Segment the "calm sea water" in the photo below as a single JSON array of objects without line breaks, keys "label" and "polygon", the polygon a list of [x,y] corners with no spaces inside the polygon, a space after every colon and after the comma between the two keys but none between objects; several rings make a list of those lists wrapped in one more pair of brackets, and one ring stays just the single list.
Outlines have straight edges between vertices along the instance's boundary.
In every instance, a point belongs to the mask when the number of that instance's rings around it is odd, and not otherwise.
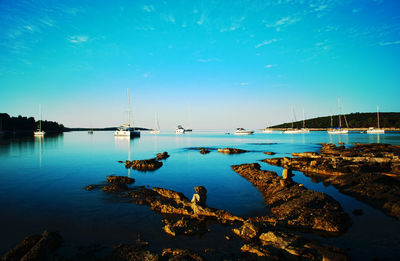
[{"label": "calm sea water", "polygon": [[[91,135],[85,132],[72,132],[53,137],[8,139],[0,138],[0,254],[12,247],[28,234],[39,233],[46,229],[60,231],[64,239],[64,245],[97,243],[106,244],[113,244],[120,241],[131,242],[135,240],[138,232],[154,245],[174,247],[184,247],[192,243],[202,244],[212,238],[213,232],[203,238],[185,239],[179,241],[166,236],[161,230],[162,225],[160,216],[154,213],[148,207],[125,203],[115,196],[98,191],[87,191],[83,189],[86,185],[101,183],[110,174],[130,176],[136,179],[135,185],[140,186],[161,187],[183,192],[189,199],[194,192],[193,187],[200,185],[206,186],[208,193],[207,202],[209,206],[227,210],[234,214],[244,216],[262,215],[267,211],[260,193],[247,181],[231,170],[230,165],[256,162],[265,158],[287,156],[293,152],[316,151],[320,148],[319,143],[326,142],[351,144],[355,142],[400,144],[400,134],[390,133],[383,135],[373,135],[354,133],[346,135],[329,135],[324,132],[312,132],[308,134],[289,135],[278,133],[257,133],[247,136],[226,135],[226,131],[196,131],[183,135],[175,135],[172,131],[154,135],[143,132],[141,138],[135,139],[115,138],[111,132],[96,132]],[[299,172],[295,172],[295,180],[310,189],[327,193],[339,201],[352,218],[353,225],[348,232],[338,238],[323,238],[312,235],[308,235],[338,246],[344,249],[355,259],[370,259],[375,256],[396,260],[400,255],[400,222],[367,205],[340,193],[333,187],[313,182]],[[133,170],[127,170],[118,160],[148,159],[165,150],[172,156],[166,160],[161,168],[153,172],[140,172]],[[191,147],[210,147],[214,148],[233,147],[249,150],[252,152],[238,155],[226,155],[214,151],[204,156]],[[262,168],[275,171],[280,174],[283,169],[260,162]],[[364,215],[355,217],[350,213],[357,208],[363,209]],[[272,156],[265,155],[264,151],[272,151],[278,154]]]}]

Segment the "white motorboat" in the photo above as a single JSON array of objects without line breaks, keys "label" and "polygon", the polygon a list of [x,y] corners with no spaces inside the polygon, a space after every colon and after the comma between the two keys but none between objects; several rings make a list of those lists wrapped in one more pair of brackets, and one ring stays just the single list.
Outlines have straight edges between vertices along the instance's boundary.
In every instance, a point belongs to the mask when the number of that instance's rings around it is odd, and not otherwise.
[{"label": "white motorboat", "polygon": [[39,113],[40,117],[38,129],[35,131],[34,132],[34,136],[39,137],[44,136],[45,132],[43,131],[42,131],[41,127],[42,117],[41,110],[41,106],[39,103]]},{"label": "white motorboat", "polygon": [[185,133],[185,129],[180,125],[179,124],[176,128],[175,133],[178,134],[184,134]]},{"label": "white motorboat", "polygon": [[237,129],[234,134],[237,135],[250,135],[254,133],[254,131],[252,130],[246,130],[243,128],[237,128]]},{"label": "white motorboat", "polygon": [[371,127],[365,132],[368,134],[384,134],[385,132],[385,130],[384,129],[380,129],[379,116],[379,108],[377,105],[377,126],[378,126],[377,128]]},{"label": "white motorboat", "polygon": [[128,123],[126,124],[121,125],[114,133],[114,136],[133,137],[140,137],[140,131],[136,131],[134,128],[130,127],[131,117],[130,98],[129,93],[129,89],[127,89],[128,103]]}]

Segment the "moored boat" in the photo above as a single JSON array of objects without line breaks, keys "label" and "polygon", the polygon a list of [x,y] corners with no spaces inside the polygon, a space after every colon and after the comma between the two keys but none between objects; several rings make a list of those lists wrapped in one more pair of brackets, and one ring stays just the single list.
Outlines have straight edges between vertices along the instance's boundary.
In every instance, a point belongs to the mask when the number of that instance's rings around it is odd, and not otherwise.
[{"label": "moored boat", "polygon": [[237,128],[237,129],[234,134],[237,135],[250,135],[254,133],[254,131],[252,130],[247,130],[243,128]]},{"label": "moored boat", "polygon": [[179,124],[176,128],[175,133],[178,134],[184,134],[185,133],[185,129],[180,125]]}]

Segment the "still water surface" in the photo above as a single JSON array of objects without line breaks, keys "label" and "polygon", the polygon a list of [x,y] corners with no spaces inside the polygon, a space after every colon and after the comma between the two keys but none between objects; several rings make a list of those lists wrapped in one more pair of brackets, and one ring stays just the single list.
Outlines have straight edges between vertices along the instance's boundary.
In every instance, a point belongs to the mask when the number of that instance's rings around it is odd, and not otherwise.
[{"label": "still water surface", "polygon": [[[189,199],[194,192],[193,187],[203,185],[208,189],[207,202],[209,206],[227,210],[236,215],[245,216],[261,215],[267,212],[260,194],[251,184],[231,170],[230,165],[257,162],[265,158],[287,156],[293,152],[318,151],[320,142],[344,143],[350,145],[355,142],[400,144],[400,135],[395,133],[380,135],[373,135],[354,133],[347,135],[329,135],[324,132],[292,135],[276,133],[258,133],[248,136],[225,135],[226,131],[197,131],[183,135],[176,135],[172,132],[166,132],[155,136],[142,131],[142,137],[135,139],[115,138],[111,132],[96,132],[92,135],[85,132],[69,132],[58,136],[39,138],[0,139],[0,204],[1,208],[0,225],[0,255],[12,247],[28,234],[39,233],[46,229],[60,231],[65,241],[64,245],[75,243],[82,244],[93,242],[112,244],[123,241],[130,242],[136,239],[136,234],[139,233],[152,243],[164,246],[175,246],[179,243],[168,237],[161,231],[161,218],[147,207],[124,203],[120,199],[99,191],[87,191],[83,189],[86,185],[101,183],[110,174],[130,176],[136,179],[135,186],[163,187],[184,193]],[[355,259],[370,259],[375,256],[396,260],[400,255],[400,222],[367,205],[340,193],[331,186],[326,187],[321,183],[314,183],[299,172],[295,172],[294,180],[313,190],[325,192],[338,200],[352,219],[353,225],[348,232],[338,238],[317,238],[324,242],[336,245],[344,249]],[[150,158],[166,150],[170,155],[161,168],[153,172],[141,172],[126,169],[119,161]],[[209,147],[213,148],[234,147],[248,150],[252,152],[238,155],[225,155],[212,150],[210,154],[202,155],[196,150],[190,150],[194,147]],[[275,171],[280,174],[283,169],[260,162],[262,168]],[[357,208],[364,210],[364,216],[354,216],[350,213]],[[264,151],[273,151],[277,155],[267,156]]]}]

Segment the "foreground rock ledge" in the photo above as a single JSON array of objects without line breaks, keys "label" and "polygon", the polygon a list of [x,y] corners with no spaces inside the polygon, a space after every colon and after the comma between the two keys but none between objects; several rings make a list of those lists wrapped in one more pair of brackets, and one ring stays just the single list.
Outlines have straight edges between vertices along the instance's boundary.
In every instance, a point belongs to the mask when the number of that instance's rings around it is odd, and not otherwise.
[{"label": "foreground rock ledge", "polygon": [[276,173],[271,171],[262,170],[258,163],[231,166],[233,170],[256,186],[263,195],[266,205],[270,207],[271,216],[254,218],[259,221],[272,221],[281,225],[309,230],[314,230],[327,232],[340,233],[344,232],[351,224],[349,216],[344,211],[338,202],[331,197],[323,193],[309,190],[301,185],[290,180],[279,177]]},{"label": "foreground rock ledge", "polygon": [[306,175],[311,177],[317,181],[321,181],[326,185],[332,185],[337,188],[340,192],[351,196],[385,212],[387,214],[400,220],[400,183],[399,179],[400,175],[400,146],[394,146],[386,144],[356,144],[349,148],[332,144],[323,144],[320,153],[313,152],[297,153],[292,154],[293,158],[288,157],[280,158],[266,159],[262,161],[270,164],[301,171]]},{"label": "foreground rock ledge", "polygon": [[156,157],[154,158],[142,160],[131,160],[133,161],[126,160],[125,163],[125,167],[127,168],[131,168],[131,167],[136,170],[143,171],[153,171],[158,169],[162,167],[163,163],[159,160],[163,160],[168,159],[169,155],[166,151],[162,153],[158,153]]}]

